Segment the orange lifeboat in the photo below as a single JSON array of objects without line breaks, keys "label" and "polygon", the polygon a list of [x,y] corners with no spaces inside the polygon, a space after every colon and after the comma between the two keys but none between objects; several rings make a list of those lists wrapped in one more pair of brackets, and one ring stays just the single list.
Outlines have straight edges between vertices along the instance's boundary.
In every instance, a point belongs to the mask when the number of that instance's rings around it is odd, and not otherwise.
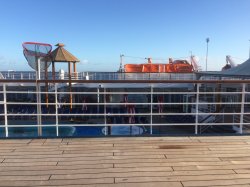
[{"label": "orange lifeboat", "polygon": [[151,58],[148,58],[148,63],[146,64],[127,64],[124,66],[125,72],[134,73],[142,73],[140,72],[149,73],[192,73],[194,70],[192,65],[187,62],[189,61],[183,60],[177,60],[173,61],[172,59],[169,59],[169,64],[152,64]]},{"label": "orange lifeboat", "polygon": [[127,64],[123,67],[125,68],[125,72],[135,73],[138,72],[142,72],[143,65],[139,64]]}]

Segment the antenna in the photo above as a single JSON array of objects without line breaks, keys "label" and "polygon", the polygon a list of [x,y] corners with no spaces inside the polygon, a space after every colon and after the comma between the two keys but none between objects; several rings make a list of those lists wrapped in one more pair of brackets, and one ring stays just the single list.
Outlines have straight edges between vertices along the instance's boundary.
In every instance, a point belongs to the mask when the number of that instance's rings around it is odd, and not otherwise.
[{"label": "antenna", "polygon": [[208,52],[208,44],[210,40],[207,36],[206,41],[207,45],[206,58],[206,72],[207,70],[207,66]]},{"label": "antenna", "polygon": [[124,55],[122,53],[120,56],[120,63],[119,72],[123,72],[124,71],[123,66],[123,59]]}]

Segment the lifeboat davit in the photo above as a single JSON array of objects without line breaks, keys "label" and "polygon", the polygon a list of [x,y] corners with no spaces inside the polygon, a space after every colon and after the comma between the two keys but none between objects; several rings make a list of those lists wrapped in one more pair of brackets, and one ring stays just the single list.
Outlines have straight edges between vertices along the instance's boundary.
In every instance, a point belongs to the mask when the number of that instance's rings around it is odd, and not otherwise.
[{"label": "lifeboat davit", "polygon": [[140,72],[149,73],[190,73],[194,72],[194,69],[192,65],[186,60],[177,60],[173,61],[172,59],[169,59],[169,63],[167,64],[153,64],[151,58],[148,58],[148,63],[142,64],[125,64],[124,66],[125,72],[132,73],[142,73]]}]

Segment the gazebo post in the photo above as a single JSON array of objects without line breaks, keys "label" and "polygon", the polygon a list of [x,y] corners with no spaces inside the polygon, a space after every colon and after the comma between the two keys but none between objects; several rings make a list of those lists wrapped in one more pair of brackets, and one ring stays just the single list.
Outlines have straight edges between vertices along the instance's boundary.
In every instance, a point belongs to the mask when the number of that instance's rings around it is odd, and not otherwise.
[{"label": "gazebo post", "polygon": [[74,78],[77,79],[76,76],[77,78],[76,66],[76,62],[73,62],[73,68],[74,74]]},{"label": "gazebo post", "polygon": [[54,81],[55,79],[55,63],[56,62],[52,61],[52,75]]}]

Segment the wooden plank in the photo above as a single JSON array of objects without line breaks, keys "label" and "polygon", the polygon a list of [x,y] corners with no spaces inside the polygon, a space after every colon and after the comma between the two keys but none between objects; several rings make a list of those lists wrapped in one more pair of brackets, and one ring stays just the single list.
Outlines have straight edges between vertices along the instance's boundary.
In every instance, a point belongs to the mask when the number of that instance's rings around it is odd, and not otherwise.
[{"label": "wooden plank", "polygon": [[241,185],[245,185],[250,183],[250,179],[231,179],[227,180],[229,179],[225,180],[207,180],[195,181],[189,180],[191,181],[186,181],[182,182],[183,186],[185,187],[204,186],[217,186],[215,185],[224,186],[232,186]]},{"label": "wooden plank", "polygon": [[[148,182],[146,183],[124,183],[108,184],[100,184],[88,185],[84,185],[84,187],[169,187],[183,187],[183,184],[182,186],[181,182],[153,182]],[[67,185],[67,187],[83,187],[83,185]],[[55,187],[63,187],[61,186],[52,186]],[[45,187],[52,187],[50,186],[42,186]]]},{"label": "wooden plank", "polygon": [[[173,167],[182,166],[218,166],[231,165],[231,163],[227,161],[223,161],[219,162],[168,162],[164,162],[160,163],[161,166],[169,166]],[[114,164],[114,167],[122,167],[120,168],[126,167],[124,168],[131,167],[149,167],[158,166],[159,164],[159,163],[151,162],[145,163],[147,162],[142,162],[140,163],[137,162],[133,163],[120,163]]]},{"label": "wooden plank", "polygon": [[235,172],[239,174],[245,174],[243,173],[247,174],[250,174],[250,168],[246,169],[234,169]]},{"label": "wooden plank", "polygon": [[84,174],[83,173],[75,174],[63,174],[57,175],[53,174],[51,177],[51,179],[73,179],[92,178],[100,178],[104,177],[106,178],[113,177],[117,178],[134,177],[159,177],[178,176],[192,176],[209,175],[209,174],[214,175],[219,175],[234,174],[236,173],[232,170],[208,170],[204,171],[198,171],[194,172],[186,171],[181,171],[163,172],[159,172],[153,171],[155,172],[150,171],[146,172],[123,172],[113,173],[109,173],[103,172],[105,173]]},{"label": "wooden plank", "polygon": [[[92,169],[113,168],[113,164],[104,164],[86,165],[79,165],[67,166],[63,166],[45,165],[37,165],[34,167],[33,165],[29,165],[25,166],[25,167],[20,164],[21,165],[16,164],[16,166],[8,166],[10,165],[4,166],[0,166],[0,171],[28,171],[47,170],[69,170],[86,169]],[[168,168],[172,170],[172,168],[168,167]]]},{"label": "wooden plank", "polygon": [[145,141],[149,142],[160,141],[169,141],[174,140],[187,141],[191,139],[190,137],[178,136],[173,136],[171,137],[128,137],[130,138],[124,137],[115,137],[109,138],[105,137],[97,138],[67,138],[63,139],[63,142],[80,142],[78,143],[85,142],[122,142],[126,141],[130,142],[135,141]]},{"label": "wooden plank", "polygon": [[0,152],[4,155],[6,153],[11,153],[16,149],[0,149]]},{"label": "wooden plank", "polygon": [[[184,150],[177,150],[173,151],[163,150],[161,151],[157,151],[158,154],[173,155],[205,155],[210,156],[214,155],[229,154],[229,155],[231,154],[235,155],[236,154],[249,154],[250,156],[250,150],[239,150],[221,151],[207,151],[199,150],[201,151],[195,150],[190,151]],[[124,156],[140,155],[147,154],[147,153],[151,154],[151,152],[132,152],[128,151],[130,152],[115,152],[115,155]],[[155,153],[156,155],[156,152],[152,152]]]},{"label": "wooden plank", "polygon": [[50,176],[51,175],[31,175],[33,176],[29,175],[21,175],[23,174],[19,172],[19,174],[14,176],[8,175],[2,175],[0,176],[0,180],[1,182],[5,180],[10,181],[19,181],[23,180],[28,181],[26,180],[30,181],[34,181],[49,180]]},{"label": "wooden plank", "polygon": [[250,147],[250,146],[241,146],[239,147],[209,147],[208,149],[212,151],[226,151],[227,150],[231,151],[234,150],[232,151],[240,150],[238,151],[244,150],[249,151]]},{"label": "wooden plank", "polygon": [[15,155],[9,154],[0,156],[2,158],[9,158],[26,159],[31,159],[35,158],[39,159],[46,158],[67,158],[88,157],[92,157],[98,159],[98,157],[113,156],[113,153],[111,152],[102,152],[98,153],[91,153],[73,154],[41,154],[43,155],[23,154],[25,155],[19,154]]},{"label": "wooden plank", "polygon": [[[90,174],[115,173],[124,173],[126,174],[132,172],[130,173],[141,172],[139,173],[146,172],[168,172],[173,171],[171,167],[153,167],[133,168],[115,168],[111,167],[107,168],[103,167],[104,168],[94,168],[96,167],[88,168],[76,168],[69,167],[71,168],[58,166],[56,167],[40,167],[36,168],[32,167],[23,167],[25,168],[19,167],[13,167],[4,168],[0,171],[0,175],[8,175],[6,176],[15,175],[26,175],[48,175],[48,174],[52,175],[52,174],[56,175],[65,174],[63,175],[70,174]],[[233,172],[233,170],[225,170],[225,173],[229,173]],[[11,168],[11,170],[7,170],[10,169]]]},{"label": "wooden plank", "polygon": [[160,145],[162,146],[167,145],[175,145],[190,146],[220,146],[227,145],[232,146],[243,145],[247,146],[250,145],[245,142],[240,141],[236,142],[229,142],[223,141],[225,142],[212,142],[214,143],[206,142],[199,142],[195,143],[183,142],[165,142],[161,144],[148,144],[138,146],[138,144],[134,143],[136,144],[114,144],[114,147],[119,147],[120,149],[125,148],[139,147],[142,148],[159,148]]},{"label": "wooden plank", "polygon": [[246,157],[250,155],[248,153],[244,154],[241,153],[237,154],[239,153],[235,153],[233,154],[219,154],[203,155],[188,154],[178,155],[172,155],[168,154],[166,155],[168,159],[169,158],[191,158],[189,157],[194,158],[200,158],[213,157],[217,158],[226,157]]},{"label": "wooden plank", "polygon": [[41,152],[46,153],[57,152],[55,153],[61,152],[62,154],[62,150],[60,150],[57,148],[43,148],[39,149],[38,147],[37,149],[26,147],[28,148],[16,149],[13,151],[12,152],[23,154],[24,152],[28,154],[28,153],[32,154],[33,153],[39,153]]},{"label": "wooden plank", "polygon": [[[92,153],[109,152],[113,152],[117,155],[134,155],[151,154],[151,155],[158,154],[165,154],[171,152],[177,151],[180,149],[135,149],[137,148],[131,149],[122,149],[115,148],[111,149],[98,149],[80,150],[70,150],[65,149],[63,153],[66,154],[77,154]],[[195,148],[193,149],[189,149],[186,151],[198,152],[204,150],[208,150],[208,148]]]},{"label": "wooden plank", "polygon": [[[176,176],[158,177],[129,177],[119,178],[115,178],[115,183],[120,183],[127,182],[125,183],[132,182],[151,182],[176,181],[181,181],[184,185],[185,187],[185,183],[188,186],[185,182],[186,181],[207,181],[222,180],[222,179],[226,181],[226,180],[239,179],[244,180],[244,179],[250,182],[249,174],[228,174],[224,175],[220,174],[222,175],[198,175],[194,177],[195,176]],[[241,183],[244,184],[248,184],[246,183]],[[204,186],[204,185],[205,184],[201,185]],[[215,185],[217,185],[216,183]]]},{"label": "wooden plank", "polygon": [[250,157],[248,156],[244,157],[227,157],[219,158],[223,161],[250,161]]},{"label": "wooden plank", "polygon": [[9,186],[23,187],[24,186],[45,186],[43,185],[52,186],[59,186],[76,185],[80,185],[97,184],[110,184],[114,183],[114,179],[112,178],[102,178],[100,179],[88,179],[70,180],[52,180],[30,181],[5,181],[1,181],[0,186],[8,187]]},{"label": "wooden plank", "polygon": [[242,165],[231,164],[227,165],[198,165],[194,166],[196,165],[186,166],[173,166],[173,169],[177,171],[182,170],[190,171],[199,170],[211,170],[224,169],[222,170],[227,169],[250,169],[250,165],[246,165],[244,164]]},{"label": "wooden plank", "polygon": [[[150,183],[152,182],[148,182],[146,183],[127,183],[111,184],[102,184],[88,185],[84,185],[84,187],[182,187],[184,186],[179,182],[156,182]],[[83,187],[82,185],[67,185],[67,187]],[[50,186],[42,186],[45,187],[52,187]],[[55,187],[62,187],[60,186],[52,186]]]},{"label": "wooden plank", "polygon": [[234,161],[229,161],[233,164],[239,164],[250,165],[250,161],[247,160],[247,161],[242,160],[244,161],[238,160],[232,160]]},{"label": "wooden plank", "polygon": [[250,184],[237,184],[235,185],[214,185],[211,187],[250,187]]},{"label": "wooden plank", "polygon": [[13,144],[17,145],[22,144],[27,144],[31,142],[33,140],[31,139],[18,139],[20,140],[12,139],[2,139],[4,140],[0,140],[0,144]]},{"label": "wooden plank", "polygon": [[10,148],[9,146],[7,147],[2,147],[1,145],[0,150],[2,152],[12,152],[16,149],[14,148]]},{"label": "wooden plank", "polygon": [[219,158],[210,157],[202,158],[195,158],[189,157],[191,158],[167,158],[165,162],[169,163],[180,162],[212,162],[221,161],[221,159]]},{"label": "wooden plank", "polygon": [[189,139],[196,140],[200,140],[198,141],[205,140],[220,140],[218,141],[223,140],[240,140],[244,141],[245,140],[249,140],[249,136],[192,136],[188,138],[191,138]]},{"label": "wooden plank", "polygon": [[43,143],[62,143],[62,139],[60,138],[55,138],[53,139],[45,139],[47,140]]},{"label": "wooden plank", "polygon": [[55,151],[41,152],[43,151],[37,152],[29,152],[21,151],[23,152],[19,151],[13,151],[15,152],[7,153],[0,153],[0,155],[10,154],[11,155],[52,155],[56,154],[59,155],[63,153],[63,151]]},{"label": "wooden plank", "polygon": [[10,167],[15,166],[56,166],[57,164],[57,162],[23,162],[19,163],[21,162],[17,163],[13,162],[9,163],[2,162],[1,164],[0,162],[0,167],[7,166],[9,167],[12,166]]},{"label": "wooden plank", "polygon": [[208,158],[208,160],[204,159],[201,159],[201,161],[196,161],[200,159],[189,158],[191,159],[189,161],[184,158],[176,159],[178,160],[172,159],[154,159],[140,158],[134,159],[136,158],[132,158],[130,159],[121,159],[101,160],[102,159],[94,160],[84,160],[64,161],[58,161],[58,165],[72,165],[91,164],[116,164],[117,167],[124,167],[139,166],[145,164],[152,164],[156,165],[163,164],[166,166],[182,166],[186,164],[187,165],[227,165],[232,164],[232,161],[221,161],[220,159],[216,158]]},{"label": "wooden plank", "polygon": [[48,139],[32,139],[29,143],[29,144],[38,143],[43,143]]},{"label": "wooden plank", "polygon": [[74,145],[73,143],[73,145],[69,144],[65,145],[61,145],[60,148],[72,148],[70,149],[77,148],[97,148],[97,149],[101,147],[111,147],[113,148],[114,143],[93,143],[91,144],[86,143],[82,144],[78,144]]},{"label": "wooden plank", "polygon": [[[141,156],[97,156],[99,157],[94,156],[90,157],[91,156],[71,157],[54,157],[50,158],[47,156],[48,157],[36,158],[38,157],[33,158],[29,157],[13,158],[5,158],[4,162],[13,162],[11,163],[18,162],[39,162],[44,161],[48,162],[55,161],[65,162],[72,161],[93,161],[100,160],[98,161],[107,160],[112,163],[113,160],[121,160],[122,163],[123,161],[124,160],[137,159],[141,160],[146,159],[155,159],[156,161],[164,159],[164,160],[166,159],[164,155],[143,155]],[[219,161],[219,159],[213,158],[206,158],[202,160],[215,161]]]},{"label": "wooden plank", "polygon": [[156,165],[163,164],[168,165],[166,164],[170,165],[170,163],[166,163],[166,159],[143,159],[137,158],[139,159],[127,159],[113,160],[115,159],[109,160],[92,160],[70,161],[59,161],[58,164],[59,165],[63,166],[68,165],[82,165],[90,164],[88,165],[95,164],[102,164],[100,163],[107,164],[125,164],[131,165],[135,164],[135,166],[140,163],[154,163]]}]

